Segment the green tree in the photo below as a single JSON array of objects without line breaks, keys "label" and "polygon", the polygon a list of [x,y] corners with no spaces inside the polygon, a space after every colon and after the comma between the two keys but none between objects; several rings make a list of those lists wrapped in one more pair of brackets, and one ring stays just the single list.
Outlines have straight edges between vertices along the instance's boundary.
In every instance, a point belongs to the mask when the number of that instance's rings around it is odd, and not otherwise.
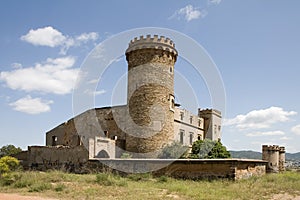
[{"label": "green tree", "polygon": [[23,150],[19,147],[14,147],[16,146],[9,144],[11,145],[7,145],[0,148],[0,158],[6,156],[12,156],[22,151]]},{"label": "green tree", "polygon": [[177,142],[173,142],[173,143],[166,145],[162,150],[158,157],[162,159],[173,159],[182,158],[186,158],[187,152],[188,152],[188,148],[187,146],[183,146],[181,143]]},{"label": "green tree", "polygon": [[227,151],[226,147],[220,142],[222,141],[213,141],[209,139],[204,139],[206,140],[199,140],[194,142],[192,146],[192,153],[190,156],[190,158],[210,159],[213,158],[230,158],[231,156],[229,151]]}]

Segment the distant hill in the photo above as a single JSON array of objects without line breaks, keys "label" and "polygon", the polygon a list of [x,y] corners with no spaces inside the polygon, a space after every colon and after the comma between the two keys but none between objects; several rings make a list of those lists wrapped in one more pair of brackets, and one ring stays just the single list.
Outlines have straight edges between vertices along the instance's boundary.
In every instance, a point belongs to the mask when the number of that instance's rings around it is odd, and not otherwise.
[{"label": "distant hill", "polygon": [[250,151],[230,151],[231,155],[232,158],[236,158],[249,159],[262,159],[262,154],[260,152]]},{"label": "distant hill", "polygon": [[[262,159],[262,153],[254,151],[230,151],[232,158],[236,158],[251,159]],[[300,152],[296,153],[286,153],[286,160],[299,160],[300,162]]]}]

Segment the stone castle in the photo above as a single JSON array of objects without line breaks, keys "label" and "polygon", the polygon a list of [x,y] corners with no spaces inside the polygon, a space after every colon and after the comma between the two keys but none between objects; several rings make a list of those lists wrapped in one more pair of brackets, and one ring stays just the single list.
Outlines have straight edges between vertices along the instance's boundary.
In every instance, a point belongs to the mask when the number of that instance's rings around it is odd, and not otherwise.
[{"label": "stone castle", "polygon": [[[127,105],[97,108],[90,109],[59,125],[46,133],[46,146],[29,146],[27,151],[24,151],[17,156],[24,168],[41,170],[52,169],[63,169],[68,171],[81,173],[91,169],[99,169],[105,171],[108,165],[112,169],[123,169],[127,172],[139,173],[152,171],[159,175],[167,175],[180,178],[190,178],[194,179],[205,178],[227,178],[236,180],[253,176],[259,176],[264,174],[268,171],[279,171],[284,170],[284,148],[276,146],[263,146],[263,160],[235,159],[156,159],[163,148],[167,145],[175,141],[189,147],[197,140],[210,139],[215,141],[221,139],[221,112],[214,109],[198,109],[197,115],[180,107],[175,101],[174,88],[174,67],[178,54],[173,41],[168,38],[148,35],[131,40],[125,54],[128,65],[128,78]],[[121,159],[125,153],[131,155],[133,159]]]},{"label": "stone castle", "polygon": [[[105,158],[114,158],[119,157],[125,152],[131,153],[134,157],[155,158],[161,149],[165,146],[175,141],[179,142],[184,145],[189,146],[196,140],[202,140],[206,138],[213,140],[218,140],[221,136],[221,112],[213,109],[199,110],[197,115],[192,114],[192,112],[181,108],[175,103],[174,88],[174,67],[178,54],[173,41],[168,38],[148,35],[145,37],[135,38],[131,40],[125,54],[128,65],[128,78],[127,105],[98,108],[87,111],[71,119],[46,133],[46,146],[53,146],[59,145],[72,147],[83,144],[89,149],[90,157]],[[99,123],[100,129],[89,120],[92,117],[97,117],[96,123]]]}]

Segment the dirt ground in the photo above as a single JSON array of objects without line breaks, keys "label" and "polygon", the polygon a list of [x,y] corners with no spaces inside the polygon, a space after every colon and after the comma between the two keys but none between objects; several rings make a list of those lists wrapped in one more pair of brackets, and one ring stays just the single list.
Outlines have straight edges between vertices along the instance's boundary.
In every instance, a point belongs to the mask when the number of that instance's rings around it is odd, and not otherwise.
[{"label": "dirt ground", "polygon": [[277,194],[273,196],[271,200],[300,200],[300,196],[293,196],[286,193],[282,194]]},{"label": "dirt ground", "polygon": [[45,198],[41,197],[31,196],[23,196],[18,194],[14,194],[0,193],[0,200],[57,200],[55,199]]},{"label": "dirt ground", "polygon": [[[32,196],[23,196],[18,194],[14,194],[0,193],[0,200],[58,200],[56,199],[46,198],[42,197]],[[295,197],[286,193],[284,194],[277,194],[273,196],[270,200],[300,200],[300,196],[297,196]]]}]

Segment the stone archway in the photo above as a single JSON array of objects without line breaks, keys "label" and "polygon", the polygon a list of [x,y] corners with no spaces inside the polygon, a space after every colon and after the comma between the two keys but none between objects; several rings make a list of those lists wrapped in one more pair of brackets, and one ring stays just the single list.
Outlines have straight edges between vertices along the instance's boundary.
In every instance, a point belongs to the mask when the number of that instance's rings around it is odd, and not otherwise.
[{"label": "stone archway", "polygon": [[107,151],[103,150],[101,150],[96,156],[96,158],[109,158],[110,157]]}]

